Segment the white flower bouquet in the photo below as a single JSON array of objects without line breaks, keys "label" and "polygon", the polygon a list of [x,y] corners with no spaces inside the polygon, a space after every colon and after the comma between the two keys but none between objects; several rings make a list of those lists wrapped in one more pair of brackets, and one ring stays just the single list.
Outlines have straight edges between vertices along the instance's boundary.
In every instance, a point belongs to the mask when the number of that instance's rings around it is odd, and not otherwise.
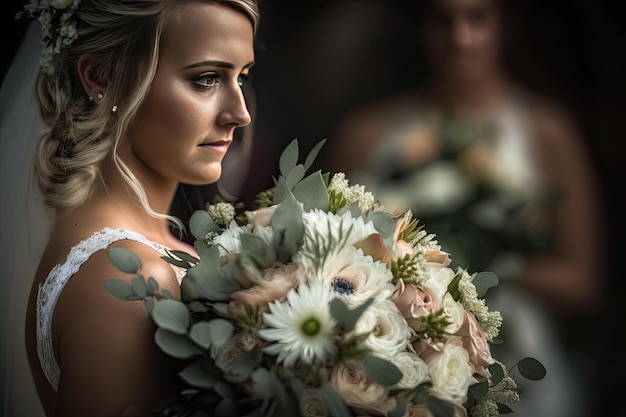
[{"label": "white flower bouquet", "polygon": [[[199,259],[178,251],[165,259],[188,270],[181,284],[182,300],[160,292],[154,280],[140,275],[141,262],[133,253],[111,247],[110,258],[120,270],[136,274],[130,283],[116,279],[107,280],[107,288],[118,298],[144,301],[157,327],[155,341],[165,353],[188,362],[180,374],[189,388],[160,407],[161,416],[273,416],[494,416],[512,411],[508,405],[519,401],[518,389],[506,366],[492,357],[489,344],[495,342],[502,320],[498,311],[490,311],[481,296],[498,281],[494,274],[449,269],[450,257],[410,213],[387,213],[361,185],[350,185],[344,174],[306,174],[324,141],[320,142],[300,165],[298,143],[294,140],[280,156],[280,173],[273,188],[259,194],[259,208],[236,217],[236,207],[229,203],[210,204],[192,215],[190,225]],[[513,365],[528,379],[541,379],[546,373],[542,365],[530,357]]]}]

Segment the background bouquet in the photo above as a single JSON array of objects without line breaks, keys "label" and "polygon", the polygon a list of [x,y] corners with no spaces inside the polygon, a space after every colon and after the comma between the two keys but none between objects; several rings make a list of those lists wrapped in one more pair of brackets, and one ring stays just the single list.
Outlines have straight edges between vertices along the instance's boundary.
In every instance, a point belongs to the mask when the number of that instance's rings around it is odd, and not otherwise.
[{"label": "background bouquet", "polygon": [[[512,411],[507,405],[520,401],[516,386],[506,367],[491,355],[489,343],[495,343],[502,320],[498,311],[490,311],[481,297],[498,282],[494,274],[450,269],[450,257],[409,212],[388,213],[362,185],[351,185],[341,172],[332,176],[318,172],[306,175],[324,141],[316,145],[301,165],[298,144],[295,139],[280,156],[280,173],[273,188],[257,195],[258,209],[237,215],[235,206],[229,203],[210,204],[194,213],[189,223],[199,258],[175,250],[165,260],[188,270],[181,284],[182,300],[160,292],[154,280],[140,275],[141,261],[132,253],[120,248],[110,248],[111,261],[122,271],[136,274],[129,283],[118,279],[107,280],[107,288],[120,299],[143,300],[158,328],[154,339],[165,353],[188,362],[180,375],[190,387],[175,398],[166,399],[158,410],[164,416],[292,416],[495,416]],[[535,359],[527,358],[514,365],[528,379],[542,379],[546,370]]]}]

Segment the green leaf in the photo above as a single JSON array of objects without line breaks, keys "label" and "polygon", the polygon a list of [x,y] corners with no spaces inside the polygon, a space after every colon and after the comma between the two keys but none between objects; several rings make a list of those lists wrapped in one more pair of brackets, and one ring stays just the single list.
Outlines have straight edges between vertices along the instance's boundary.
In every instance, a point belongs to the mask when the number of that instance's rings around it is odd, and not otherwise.
[{"label": "green leaf", "polygon": [[282,176],[286,178],[291,171],[296,165],[298,161],[299,155],[299,148],[298,144],[297,139],[293,139],[290,143],[283,151],[279,159],[279,169]]},{"label": "green leaf", "polygon": [[234,398],[227,397],[229,398],[223,398],[217,405],[214,409],[212,415],[215,417],[231,417],[239,415],[238,410],[236,406]]},{"label": "green leaf", "polygon": [[314,161],[317,157],[321,148],[325,143],[328,140],[326,139],[327,138],[323,139],[314,146],[307,156],[305,161],[304,166],[305,171],[309,171],[308,170],[312,165]]},{"label": "green leaf", "polygon": [[144,279],[139,277],[140,276],[136,276],[131,279],[131,287],[133,291],[137,296],[141,298],[145,298],[147,295],[147,284],[146,284]]},{"label": "green leaf", "polygon": [[288,174],[285,178],[286,181],[288,185],[289,189],[293,189],[304,177],[305,173],[304,168],[303,166],[299,164],[294,167]]},{"label": "green leaf", "polygon": [[160,347],[162,351],[171,356],[178,359],[187,359],[195,356],[202,355],[206,352],[200,348],[185,335],[177,334],[159,327],[155,333],[155,343]]},{"label": "green leaf", "polygon": [[488,367],[488,369],[491,375],[491,380],[493,385],[497,385],[504,377],[504,370],[501,364],[497,362],[494,363]]},{"label": "green leaf", "polygon": [[331,315],[343,325],[345,333],[353,330],[356,323],[367,307],[373,302],[372,298],[368,299],[361,305],[351,310],[346,305],[340,297],[335,297],[330,303],[330,309]]},{"label": "green leaf", "polygon": [[540,380],[544,378],[547,372],[545,367],[537,360],[531,357],[527,357],[520,361],[517,365],[519,371],[522,376],[530,380]]},{"label": "green leaf", "polygon": [[153,277],[149,277],[147,281],[147,285],[150,293],[153,294],[157,293],[159,288],[158,283]]},{"label": "green leaf", "polygon": [[489,383],[485,381],[483,382],[477,383],[470,386],[468,390],[468,397],[474,400],[477,401],[481,399],[487,395],[489,388]]},{"label": "green leaf", "polygon": [[[305,231],[302,215],[302,208],[292,195],[288,195],[276,209],[275,213],[272,217],[271,222],[272,229],[274,230],[274,237],[277,241],[275,246],[277,250],[278,260],[284,262],[290,259],[300,248]],[[270,265],[263,265],[267,267]]]},{"label": "green leaf", "polygon": [[220,379],[213,375],[204,368],[202,364],[202,360],[198,360],[186,366],[179,374],[180,376],[185,382],[194,387],[208,389],[212,389],[215,383]]},{"label": "green leaf", "polygon": [[125,248],[121,247],[111,246],[109,249],[109,257],[113,264],[117,268],[123,272],[133,274],[137,273],[141,268],[142,264],[140,258],[136,254],[129,250]]},{"label": "green leaf", "polygon": [[230,339],[234,331],[234,326],[230,321],[220,318],[209,321],[202,321],[192,325],[189,336],[192,340],[205,349],[212,347],[216,349],[220,347]]},{"label": "green leaf", "polygon": [[367,220],[372,221],[376,229],[381,235],[384,239],[388,238],[392,236],[395,225],[395,220],[386,213],[384,212],[379,211],[375,212],[370,212],[367,217]]},{"label": "green leaf", "polygon": [[328,384],[324,384],[322,388],[324,398],[327,404],[329,411],[329,415],[336,417],[352,417],[352,414],[345,402],[341,396],[332,386]]},{"label": "green leaf", "polygon": [[189,220],[189,227],[192,234],[196,239],[205,239],[209,232],[220,232],[221,228],[217,225],[210,215],[206,210],[195,210],[192,214]]},{"label": "green leaf", "polygon": [[484,297],[487,291],[491,288],[497,286],[499,282],[497,277],[494,273],[485,271],[477,273],[472,280],[472,282],[476,288],[477,294],[479,298]]},{"label": "green leaf", "polygon": [[515,412],[507,405],[502,403],[497,403],[498,411],[499,414],[510,414]]},{"label": "green leaf", "polygon": [[190,324],[190,317],[189,312],[184,303],[180,301],[172,299],[164,299],[157,303],[154,307],[152,314],[153,320],[158,327],[179,334],[186,334]]},{"label": "green leaf", "polygon": [[132,289],[130,284],[123,280],[115,278],[111,278],[105,280],[104,284],[106,289],[113,295],[118,298],[124,300],[130,300],[134,299],[135,295]]},{"label": "green leaf", "polygon": [[408,402],[405,398],[400,397],[396,397],[396,408],[390,413],[390,417],[402,417],[406,415],[405,411],[407,410],[407,406]]},{"label": "green leaf", "polygon": [[453,405],[445,401],[431,395],[427,400],[427,404],[430,409],[436,417],[454,417],[455,414]]},{"label": "green leaf", "polygon": [[254,370],[257,362],[255,352],[244,352],[238,356],[233,358],[228,368],[229,374],[239,376],[237,377],[245,378],[249,377]]},{"label": "green leaf", "polygon": [[298,201],[302,203],[305,211],[309,211],[315,208],[318,208],[324,211],[328,211],[330,207],[330,203],[327,189],[320,171],[317,171],[305,178],[293,188],[293,194]]},{"label": "green leaf", "polygon": [[387,386],[391,386],[399,382],[402,377],[402,372],[392,363],[384,359],[372,355],[364,356],[363,364],[366,374],[374,381]]}]

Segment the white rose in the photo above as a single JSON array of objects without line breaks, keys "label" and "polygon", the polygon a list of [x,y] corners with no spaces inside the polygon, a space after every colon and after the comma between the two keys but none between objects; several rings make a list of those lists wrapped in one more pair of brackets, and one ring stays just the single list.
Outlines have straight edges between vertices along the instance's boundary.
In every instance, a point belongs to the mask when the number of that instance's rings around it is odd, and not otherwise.
[{"label": "white rose", "polygon": [[402,372],[402,380],[392,388],[405,389],[412,389],[429,380],[429,369],[427,364],[416,354],[409,352],[402,352],[388,359]]},{"label": "white rose", "polygon": [[278,206],[274,204],[273,206],[260,208],[256,210],[252,211],[245,211],[248,222],[254,230],[257,227],[266,227],[270,226],[272,217],[275,211]]},{"label": "white rose", "polygon": [[424,285],[434,290],[437,295],[439,299],[443,299],[444,296],[447,292],[448,285],[451,283],[454,278],[455,274],[451,268],[439,266],[429,265],[427,268],[427,272],[428,278],[425,282]]},{"label": "white rose", "polygon": [[444,296],[442,305],[446,315],[451,323],[445,328],[446,332],[453,334],[457,333],[465,321],[465,313],[466,311],[461,303],[455,301],[450,293],[446,293]]},{"label": "white rose", "polygon": [[359,334],[368,334],[367,338],[363,341],[363,345],[371,350],[388,358],[392,357],[406,350],[410,342],[411,332],[404,318],[394,303],[389,300],[379,300],[372,303],[364,312],[355,325],[354,333]]},{"label": "white rose", "polygon": [[304,390],[299,400],[300,412],[302,417],[324,417],[330,415],[329,410],[322,391],[318,389],[309,388]]},{"label": "white rose", "polygon": [[468,399],[467,394],[469,386],[477,381],[473,376],[474,371],[470,361],[469,354],[462,345],[461,339],[457,338],[453,338],[448,340],[441,351],[432,351],[425,360],[429,367],[431,379],[433,386],[431,389],[431,394],[439,398],[453,403],[461,405]]}]

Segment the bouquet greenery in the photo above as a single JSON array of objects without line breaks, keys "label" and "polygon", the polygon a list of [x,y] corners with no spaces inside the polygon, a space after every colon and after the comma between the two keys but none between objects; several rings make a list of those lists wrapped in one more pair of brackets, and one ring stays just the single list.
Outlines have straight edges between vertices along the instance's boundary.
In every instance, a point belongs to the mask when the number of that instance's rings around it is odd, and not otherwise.
[{"label": "bouquet greenery", "polygon": [[[160,291],[154,279],[141,276],[141,259],[127,250],[111,247],[111,260],[120,270],[135,274],[130,283],[117,279],[107,280],[107,288],[117,297],[131,301],[143,300],[157,327],[155,341],[165,353],[188,363],[179,375],[189,387],[174,398],[166,399],[158,411],[164,416],[365,416],[495,416],[513,411],[508,406],[520,400],[516,384],[505,365],[492,357],[489,343],[500,343],[497,338],[502,319],[498,311],[490,311],[481,297],[499,281],[493,273],[450,269],[450,256],[409,212],[387,212],[363,186],[351,185],[343,173],[307,173],[324,142],[318,143],[300,164],[298,143],[295,139],[280,156],[280,172],[274,187],[258,194],[256,209],[237,214],[235,205],[220,201],[194,213],[189,222],[199,258],[175,250],[163,259],[187,270],[181,285],[182,300]],[[546,369],[533,358],[524,358],[515,365],[524,377],[534,380],[543,378]]]}]

